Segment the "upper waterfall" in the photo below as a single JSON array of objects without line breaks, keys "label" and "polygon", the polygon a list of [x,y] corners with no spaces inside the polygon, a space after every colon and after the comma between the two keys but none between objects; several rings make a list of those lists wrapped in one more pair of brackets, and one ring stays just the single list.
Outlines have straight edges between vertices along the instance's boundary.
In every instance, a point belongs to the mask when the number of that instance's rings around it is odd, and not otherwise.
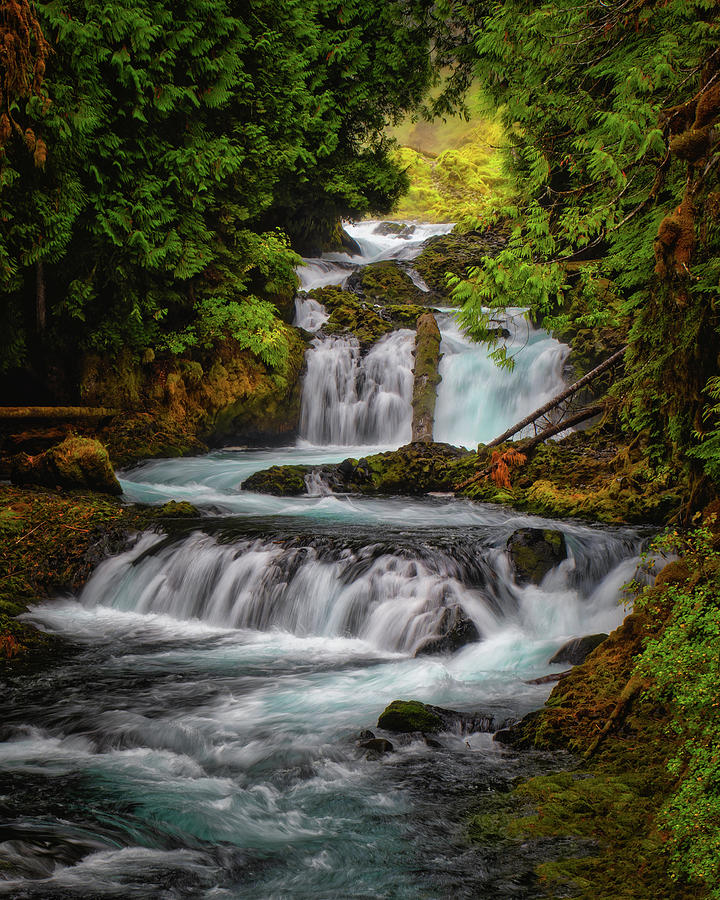
[{"label": "upper waterfall", "polygon": [[[384,336],[365,354],[354,337],[322,334],[328,314],[318,300],[300,294],[296,301],[296,325],[317,334],[307,355],[307,371],[303,387],[300,439],[315,446],[399,446],[411,439],[414,334],[406,328]],[[561,391],[564,387],[563,368],[570,349],[528,322],[521,307],[498,316],[498,325],[506,329],[508,351],[514,363],[513,370],[501,369],[490,359],[488,345],[476,343],[463,332],[449,309],[436,312],[442,338],[439,388],[435,418],[434,440],[471,447],[492,438]],[[298,271],[303,292],[331,285],[343,286],[356,268],[387,259],[409,264],[421,251],[428,238],[451,231],[452,225],[416,225],[402,234],[384,233],[377,222],[364,222],[345,226],[361,252],[352,256],[345,253],[328,253],[321,258],[307,259]],[[428,289],[418,274],[409,269],[413,282],[424,291]]]}]

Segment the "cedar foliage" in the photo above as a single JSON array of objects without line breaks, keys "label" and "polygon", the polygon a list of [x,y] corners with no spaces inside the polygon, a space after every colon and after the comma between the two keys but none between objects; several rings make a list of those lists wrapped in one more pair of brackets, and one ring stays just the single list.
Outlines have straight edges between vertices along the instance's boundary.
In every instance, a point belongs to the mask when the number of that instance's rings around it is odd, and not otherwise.
[{"label": "cedar foliage", "polygon": [[[276,305],[293,297],[297,258],[280,227],[298,244],[331,234],[340,217],[387,211],[408,182],[383,135],[384,127],[420,102],[434,75],[429,50],[432,15],[430,0],[290,0],[282,5],[268,0],[55,0],[38,3],[34,20],[25,1],[13,0],[1,13],[6,35],[22,31],[25,43],[7,77],[14,93],[7,109],[23,126],[23,139],[5,142],[0,177],[0,370],[32,363],[46,371],[53,361],[70,368],[79,348],[112,355],[125,348],[135,352],[200,353],[228,334],[271,366],[280,366],[287,352],[286,332],[276,316]],[[48,305],[45,335],[34,335],[34,303],[40,287]]]},{"label": "cedar foliage", "polygon": [[624,0],[620,3],[508,0],[491,8],[475,33],[476,71],[489,107],[500,107],[507,135],[506,167],[515,184],[515,199],[494,212],[512,227],[507,249],[453,282],[466,324],[481,330],[487,306],[528,306],[551,327],[593,326],[631,322],[625,378],[617,390],[625,428],[641,435],[656,466],[689,469],[693,458],[702,459],[707,474],[717,478],[720,417],[712,402],[718,373],[720,244],[717,128],[720,96],[719,9],[711,0]]}]

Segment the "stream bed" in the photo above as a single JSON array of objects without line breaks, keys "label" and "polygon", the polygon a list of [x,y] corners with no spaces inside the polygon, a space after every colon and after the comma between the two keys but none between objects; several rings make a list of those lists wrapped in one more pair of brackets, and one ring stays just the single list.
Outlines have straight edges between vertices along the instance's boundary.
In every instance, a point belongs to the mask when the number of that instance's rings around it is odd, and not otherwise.
[{"label": "stream bed", "polygon": [[[309,358],[301,437],[293,447],[254,450],[226,448],[198,458],[150,461],[120,475],[126,501],[156,504],[187,499],[201,511],[197,519],[175,523],[168,534],[142,533],[125,551],[102,562],[81,593],[42,604],[29,612],[30,620],[69,639],[75,650],[50,671],[14,678],[7,684],[0,740],[1,854],[0,895],[16,898],[351,898],[540,897],[532,872],[535,863],[564,849],[558,842],[525,844],[504,852],[471,845],[466,838],[467,817],[493,792],[509,790],[515,779],[567,765],[561,754],[515,753],[493,742],[490,730],[465,733],[450,729],[431,746],[419,735],[393,740],[395,752],[373,757],[357,744],[392,699],[414,699],[484,715],[495,729],[542,705],[552,686],[527,682],[564,667],[547,665],[550,657],[570,637],[613,629],[623,620],[622,589],[635,571],[646,536],[642,530],[550,521],[450,497],[268,496],[240,490],[249,474],[275,464],[332,462],[397,446],[409,438],[408,336],[398,332],[365,356],[348,341],[322,337],[322,310],[301,299],[298,313],[319,332]],[[467,444],[488,438],[561,387],[566,348],[530,326],[515,335],[522,361],[513,373],[498,373],[487,364],[486,350],[467,341],[448,314],[441,318],[445,359],[436,438]],[[504,550],[511,533],[526,526],[562,530],[569,554],[538,586],[518,584]],[[309,261],[304,286],[335,283],[356,265],[383,257],[410,261],[427,235],[421,228],[415,241],[373,236],[371,222],[353,228],[364,257]],[[437,633],[445,608],[460,605],[482,638],[451,655],[413,656],[419,644]]]}]

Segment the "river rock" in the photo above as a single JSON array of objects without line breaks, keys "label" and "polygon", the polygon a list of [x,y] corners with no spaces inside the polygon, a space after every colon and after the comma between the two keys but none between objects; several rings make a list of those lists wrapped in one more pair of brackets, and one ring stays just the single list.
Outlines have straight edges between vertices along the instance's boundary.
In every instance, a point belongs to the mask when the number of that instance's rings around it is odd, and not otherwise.
[{"label": "river rock", "polygon": [[416,226],[411,224],[395,222],[381,222],[374,228],[373,233],[385,236],[390,235],[405,239],[409,239],[416,231]]},{"label": "river rock", "polygon": [[481,636],[474,622],[468,617],[460,606],[455,605],[444,610],[438,628],[439,634],[424,641],[416,650],[414,656],[448,653],[452,653],[466,645],[480,640]]},{"label": "river rock", "polygon": [[32,484],[50,487],[62,487],[72,489],[83,489],[118,495],[122,494],[122,489],[116,477],[106,449],[98,440],[80,437],[69,437],[54,447],[36,456],[21,454],[14,458],[11,473],[11,479],[15,484],[22,485]]},{"label": "river rock", "polygon": [[608,633],[600,633],[572,639],[564,644],[552,657],[549,661],[549,664],[569,663],[572,665],[577,665],[583,662],[592,651],[608,637]]},{"label": "river rock", "polygon": [[555,529],[520,528],[511,535],[507,543],[507,552],[518,584],[540,584],[547,573],[567,557],[567,547],[563,533]]},{"label": "river rock", "polygon": [[[453,731],[462,733],[483,732],[494,732],[499,728],[503,728],[515,721],[515,717],[504,715],[500,717],[494,713],[480,711],[468,713],[427,704],[414,700],[393,700],[378,718],[378,727],[388,731],[399,733],[433,734],[445,731]],[[511,712],[504,708],[502,712]]]},{"label": "river rock", "polygon": [[358,746],[374,754],[382,755],[388,753],[394,752],[394,745],[389,740],[382,738],[373,738],[360,742]]},{"label": "river rock", "polygon": [[447,272],[464,278],[468,267],[480,265],[483,256],[495,256],[506,244],[506,237],[498,232],[489,232],[482,233],[474,232],[463,234],[453,232],[448,234],[431,237],[425,244],[422,251],[412,264],[430,287],[444,294],[448,293],[446,278]]},{"label": "river rock", "polygon": [[435,300],[435,296],[424,291],[417,287],[407,272],[394,260],[386,260],[366,265],[352,273],[347,282],[348,289],[367,301],[380,305],[397,304],[425,305]]}]

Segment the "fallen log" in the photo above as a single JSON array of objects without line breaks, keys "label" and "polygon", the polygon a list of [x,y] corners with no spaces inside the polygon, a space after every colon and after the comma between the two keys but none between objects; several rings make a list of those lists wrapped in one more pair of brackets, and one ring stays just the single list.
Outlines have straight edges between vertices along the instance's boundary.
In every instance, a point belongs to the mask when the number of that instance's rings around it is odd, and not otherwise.
[{"label": "fallen log", "polygon": [[95,407],[62,406],[9,406],[0,408],[0,420],[37,419],[66,420],[113,418],[121,412],[113,408]]},{"label": "fallen log", "polygon": [[[586,408],[564,420],[548,427],[531,438],[526,439],[519,448],[522,453],[527,453],[540,443],[568,428],[578,424],[603,412],[605,407],[601,404]],[[492,474],[493,466],[491,465],[454,487],[455,491],[460,490]]]},{"label": "fallen log", "polygon": [[512,426],[487,444],[485,448],[491,448],[502,443],[545,414],[555,408],[588,384],[601,374],[612,367],[622,359],[627,347],[623,347],[602,363],[555,397],[523,419]]}]

